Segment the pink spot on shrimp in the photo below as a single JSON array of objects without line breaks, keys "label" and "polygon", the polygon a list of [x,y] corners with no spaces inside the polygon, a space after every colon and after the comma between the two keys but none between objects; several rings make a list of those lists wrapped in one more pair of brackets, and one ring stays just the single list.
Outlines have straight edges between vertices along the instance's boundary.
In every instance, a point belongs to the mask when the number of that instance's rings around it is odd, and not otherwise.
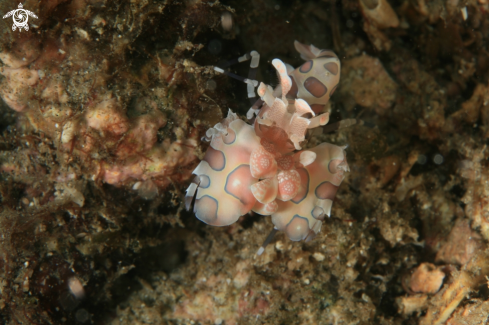
[{"label": "pink spot on shrimp", "polygon": [[327,181],[325,181],[316,187],[315,192],[316,197],[320,199],[326,199],[333,200],[335,196],[338,189],[338,187]]},{"label": "pink spot on shrimp", "polygon": [[314,77],[308,77],[304,82],[304,86],[307,91],[311,93],[314,97],[319,98],[323,96],[327,93],[327,88],[321,81]]},{"label": "pink spot on shrimp", "polygon": [[305,73],[309,72],[312,68],[313,64],[313,62],[314,61],[310,60],[306,62],[299,68],[299,70],[301,73]]},{"label": "pink spot on shrimp", "polygon": [[226,182],[224,188],[227,193],[240,201],[248,211],[251,210],[256,201],[250,189],[254,179],[251,174],[249,165],[243,164],[234,169],[227,177]]},{"label": "pink spot on shrimp", "polygon": [[307,235],[309,231],[309,224],[307,219],[298,215],[294,215],[294,216],[285,228],[285,232],[288,237],[293,241],[299,241],[305,238]]},{"label": "pink spot on shrimp", "polygon": [[218,201],[214,198],[210,196],[206,195],[198,199],[195,200],[194,211],[195,214],[198,219],[208,224],[213,225],[217,219],[218,205]]},{"label": "pink spot on shrimp", "polygon": [[324,68],[328,71],[334,75],[337,75],[339,68],[337,64],[333,62],[329,62],[329,63],[324,64]]},{"label": "pink spot on shrimp", "polygon": [[211,147],[209,147],[203,159],[203,160],[207,162],[212,169],[216,171],[220,171],[224,169],[225,168],[226,160],[223,152],[215,149]]}]

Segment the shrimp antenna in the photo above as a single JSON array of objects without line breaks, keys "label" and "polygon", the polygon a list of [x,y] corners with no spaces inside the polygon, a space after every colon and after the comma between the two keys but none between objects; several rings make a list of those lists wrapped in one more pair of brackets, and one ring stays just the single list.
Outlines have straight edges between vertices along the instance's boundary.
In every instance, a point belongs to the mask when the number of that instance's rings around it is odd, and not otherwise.
[{"label": "shrimp antenna", "polygon": [[[250,103],[253,104],[256,102],[257,98],[255,91],[255,88],[258,87],[259,81],[255,80],[259,64],[260,56],[257,51],[253,51],[235,59],[230,60],[221,64],[221,67],[214,67],[214,70],[218,72],[226,75],[232,78],[247,84],[248,98],[250,99]],[[249,61],[247,60],[251,60],[250,65],[250,69],[248,74],[248,78],[246,78],[225,70],[223,69],[233,65],[242,62]]]},{"label": "shrimp antenna", "polygon": [[261,246],[258,250],[256,254],[259,256],[263,253],[267,245],[271,242],[278,230],[277,228],[274,228],[269,234]]}]

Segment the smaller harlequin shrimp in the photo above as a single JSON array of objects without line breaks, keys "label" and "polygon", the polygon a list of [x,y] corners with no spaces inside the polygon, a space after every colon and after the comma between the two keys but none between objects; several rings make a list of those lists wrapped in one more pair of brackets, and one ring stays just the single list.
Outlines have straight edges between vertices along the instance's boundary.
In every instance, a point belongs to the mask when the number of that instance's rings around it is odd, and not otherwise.
[{"label": "smaller harlequin shrimp", "polygon": [[[338,188],[349,169],[344,147],[323,143],[312,149],[302,150],[301,145],[308,129],[327,125],[330,113],[321,113],[338,85],[341,67],[338,57],[331,51],[318,49],[312,45],[307,46],[296,41],[294,46],[306,62],[296,69],[278,59],[272,61],[280,80],[280,85],[276,89],[253,80],[259,59],[259,54],[255,51],[237,61],[251,60],[250,78],[242,80],[248,84],[248,93],[254,104],[247,114],[248,119],[255,118],[253,125],[248,124],[229,111],[227,118],[207,131],[205,139],[211,142],[204,158],[193,172],[197,176],[186,191],[186,206],[189,210],[193,204],[193,210],[197,218],[210,225],[225,226],[235,222],[243,215],[252,211],[264,215],[271,215],[275,228],[258,253],[262,253],[265,245],[277,230],[283,231],[293,241],[310,240],[319,232],[325,216],[330,216],[332,204]],[[257,85],[260,99],[254,100],[254,89]],[[214,68],[220,72],[234,76],[220,68]]]}]

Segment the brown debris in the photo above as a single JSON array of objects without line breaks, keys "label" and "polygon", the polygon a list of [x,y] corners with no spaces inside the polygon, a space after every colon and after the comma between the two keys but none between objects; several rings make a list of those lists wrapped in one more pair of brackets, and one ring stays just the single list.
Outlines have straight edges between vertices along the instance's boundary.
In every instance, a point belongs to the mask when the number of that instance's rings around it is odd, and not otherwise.
[{"label": "brown debris", "polygon": [[427,309],[428,296],[423,294],[418,294],[418,295],[398,297],[396,301],[398,308],[399,313],[401,313],[405,315],[409,315],[415,312],[420,312]]},{"label": "brown debris", "polygon": [[421,320],[419,324],[424,325],[432,324],[433,325],[443,324],[450,316],[452,312],[456,309],[458,305],[466,296],[470,292],[474,282],[468,272],[461,272],[450,285],[444,287],[442,291],[438,294],[430,301],[431,305],[426,314]]},{"label": "brown debris", "polygon": [[396,98],[397,85],[392,79],[384,68],[379,59],[366,55],[362,55],[355,58],[343,61],[342,64],[342,77],[340,81],[340,94],[347,99],[349,112],[355,104],[375,110],[376,114],[384,115],[394,102]]},{"label": "brown debris", "polygon": [[406,178],[402,178],[397,187],[396,188],[395,193],[396,197],[399,201],[403,201],[411,190],[412,190],[423,184],[424,182],[422,175],[415,176],[417,177],[410,176]]},{"label": "brown debris", "polygon": [[[410,227],[407,221],[398,215],[397,214],[394,218],[384,217],[379,220],[379,225],[381,234],[385,240],[389,242],[392,247],[393,247],[399,244],[404,244],[408,242],[416,242],[419,235],[416,229]],[[388,215],[389,209],[385,206],[384,212],[386,217]]]},{"label": "brown debris", "polygon": [[485,138],[489,138],[489,87],[479,83],[474,90],[471,98],[463,103],[461,109],[451,114],[447,120],[444,130],[446,132],[454,132],[460,129],[461,126],[466,124],[474,126],[480,118],[483,127],[486,131]]},{"label": "brown debris", "polygon": [[407,132],[416,134],[423,139],[437,139],[445,123],[444,111],[446,106],[446,99],[445,92],[430,74],[424,71],[418,62],[412,59],[406,60],[399,57],[395,61],[391,69],[397,74],[397,79],[402,87],[405,88],[410,95],[409,96],[405,93],[401,95],[401,100],[396,102],[393,113],[403,120],[401,127]]},{"label": "brown debris", "polygon": [[481,247],[481,239],[479,234],[473,231],[470,227],[469,221],[466,219],[458,219],[456,222],[449,235],[446,242],[442,246],[436,255],[435,261],[439,263],[454,264],[462,265],[466,264]]},{"label": "brown debris", "polygon": [[489,301],[473,301],[475,302],[466,305],[458,309],[453,314],[446,322],[447,325],[462,325],[481,324],[486,323],[489,312]]},{"label": "brown debris", "polygon": [[470,218],[472,222],[471,224],[473,229],[479,229],[484,239],[489,240],[489,175],[487,167],[487,155],[488,153],[486,145],[480,149],[473,150],[470,148],[466,148],[464,153],[468,159],[462,160],[460,164],[459,172],[461,176],[467,180],[467,189],[461,201],[466,204],[465,209],[466,216]]},{"label": "brown debris", "polygon": [[392,42],[384,32],[380,31],[387,28],[397,28],[400,23],[398,16],[392,8],[387,0],[359,0],[361,10],[365,19],[364,21],[363,28],[372,43],[378,51],[389,51],[392,45]]},{"label": "brown debris", "polygon": [[363,13],[367,19],[371,21],[377,28],[381,29],[390,28],[390,27],[395,28],[399,26],[399,20],[396,13],[392,8],[387,0],[360,0],[359,2]]},{"label": "brown debris", "polygon": [[489,268],[486,262],[487,258],[487,250],[479,250],[475,255],[473,259],[465,265],[462,271],[452,271],[451,277],[452,279],[443,289],[430,300],[430,306],[427,311],[425,316],[421,318],[420,325],[435,324],[444,324],[447,320],[457,308],[461,301],[466,298],[467,294],[476,289],[478,286],[486,283],[486,279],[483,275],[489,273]]}]

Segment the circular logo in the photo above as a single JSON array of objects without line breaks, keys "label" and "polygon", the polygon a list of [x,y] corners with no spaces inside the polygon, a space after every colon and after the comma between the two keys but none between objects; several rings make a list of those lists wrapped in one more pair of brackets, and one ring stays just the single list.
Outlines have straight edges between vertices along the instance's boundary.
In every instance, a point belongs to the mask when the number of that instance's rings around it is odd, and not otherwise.
[{"label": "circular logo", "polygon": [[26,31],[29,30],[28,21],[28,16],[35,17],[33,18],[38,18],[34,13],[28,10],[23,9],[23,7],[21,3],[20,3],[17,9],[9,12],[2,18],[6,18],[12,16],[13,20],[12,30],[15,31],[18,27],[20,32],[21,31],[23,27]]},{"label": "circular logo", "polygon": [[[28,17],[27,12],[23,9],[16,9],[13,15],[13,21],[15,26],[21,29],[27,26],[28,21]],[[28,26],[27,29],[28,31]]]}]

